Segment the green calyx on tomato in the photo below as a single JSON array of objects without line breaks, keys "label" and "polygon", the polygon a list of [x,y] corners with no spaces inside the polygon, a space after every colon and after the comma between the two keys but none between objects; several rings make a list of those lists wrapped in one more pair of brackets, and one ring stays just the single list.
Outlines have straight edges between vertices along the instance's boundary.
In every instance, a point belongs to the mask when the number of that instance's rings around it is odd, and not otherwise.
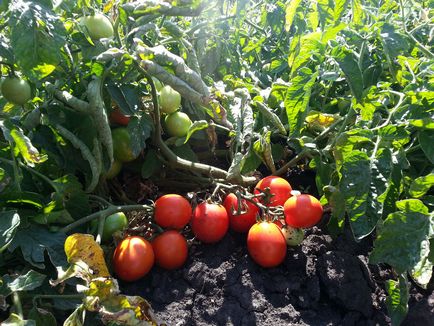
[{"label": "green calyx on tomato", "polygon": [[3,80],[1,87],[1,92],[4,98],[10,102],[19,105],[23,105],[31,99],[31,89],[30,85],[26,80],[16,77],[8,77]]},{"label": "green calyx on tomato", "polygon": [[123,127],[120,127],[112,130],[113,151],[115,160],[122,162],[128,162],[132,161],[138,157],[133,154],[131,144],[131,139],[129,133],[127,129]]},{"label": "green calyx on tomato", "polygon": [[170,136],[181,137],[187,135],[189,129],[192,124],[192,122],[188,116],[188,115],[182,112],[177,111],[168,115],[165,119],[165,123],[167,131]]},{"label": "green calyx on tomato", "polygon": [[103,38],[111,38],[114,34],[114,30],[112,24],[108,18],[104,14],[98,13],[92,16],[85,16],[81,18],[80,23],[85,26],[90,36],[93,40],[97,40]]},{"label": "green calyx on tomato", "polygon": [[248,232],[252,225],[256,224],[256,219],[259,212],[259,208],[254,204],[242,198],[241,205],[241,211],[239,215],[237,215],[238,203],[238,199],[236,195],[231,192],[224,200],[223,204],[228,214],[230,222],[230,228],[235,231],[241,233]]},{"label": "green calyx on tomato", "polygon": [[161,111],[164,113],[169,114],[174,112],[180,107],[181,103],[181,96],[177,91],[173,89],[168,85],[165,86],[160,89],[160,101]]},{"label": "green calyx on tomato", "polygon": [[291,193],[292,189],[291,185],[284,179],[280,177],[272,176],[267,176],[259,181],[255,188],[254,193],[256,196],[262,192],[268,187],[271,195],[269,202],[261,198],[257,201],[259,201],[270,207],[274,207],[276,206],[283,205],[288,198],[291,197]]}]

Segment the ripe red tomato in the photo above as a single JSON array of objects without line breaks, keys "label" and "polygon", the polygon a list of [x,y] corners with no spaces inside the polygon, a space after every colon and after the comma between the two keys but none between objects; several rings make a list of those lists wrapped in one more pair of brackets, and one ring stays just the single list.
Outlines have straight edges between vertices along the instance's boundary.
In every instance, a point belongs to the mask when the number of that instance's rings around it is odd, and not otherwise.
[{"label": "ripe red tomato", "polygon": [[235,215],[237,211],[238,205],[238,200],[236,194],[230,193],[225,199],[223,203],[228,215],[231,229],[237,232],[249,232],[250,227],[256,223],[256,217],[259,212],[259,208],[252,203],[246,200],[242,199],[242,210],[246,212],[239,215]]},{"label": "ripe red tomato", "polygon": [[116,275],[121,279],[125,281],[134,281],[139,279],[144,276],[150,271],[154,264],[154,252],[151,243],[139,236],[131,236],[121,241],[116,248],[113,257],[113,265]]},{"label": "ripe red tomato", "polygon": [[187,242],[184,236],[174,230],[169,230],[171,231],[166,231],[159,235],[153,240],[152,244],[154,251],[156,263],[160,266],[166,269],[171,270],[176,269],[182,266],[185,262],[187,258],[188,253],[188,249]]},{"label": "ripe red tomato", "polygon": [[228,215],[224,206],[217,204],[212,204],[205,202],[203,202],[196,207],[193,212],[191,223],[192,230],[196,237],[196,238],[205,243],[213,243],[217,242],[223,238],[227,232],[229,225],[229,220]]},{"label": "ripe red tomato", "polygon": [[179,195],[175,194],[167,194],[157,199],[155,203],[154,216],[155,222],[160,226],[164,228],[171,228],[180,230],[186,226],[189,222],[191,218],[192,214],[192,208],[189,202],[183,197]]},{"label": "ripe red tomato", "polygon": [[248,232],[247,241],[247,248],[249,253],[253,260],[261,266],[268,268],[277,266],[282,263],[286,255],[287,247],[286,241],[282,233],[277,225],[271,222],[264,221],[254,224]]},{"label": "ripe red tomato", "polygon": [[321,203],[314,197],[305,193],[300,195],[291,197],[285,202],[284,206],[284,210],[285,220],[288,225],[295,228],[308,228],[313,226],[318,223],[321,218],[323,213],[323,209]]},{"label": "ripe red tomato", "polygon": [[119,108],[116,107],[110,112],[109,119],[112,124],[120,125],[123,126],[127,126],[130,120],[130,117],[125,115],[121,112]]},{"label": "ripe red tomato", "polygon": [[[260,180],[256,186],[253,194],[260,194],[266,187],[270,188],[270,193],[275,195],[271,197],[270,203],[266,206],[275,207],[273,206],[283,205],[288,198],[291,197],[291,193],[292,189],[291,185],[284,179],[280,177],[273,176],[269,176]],[[260,202],[264,202],[261,199]]]}]

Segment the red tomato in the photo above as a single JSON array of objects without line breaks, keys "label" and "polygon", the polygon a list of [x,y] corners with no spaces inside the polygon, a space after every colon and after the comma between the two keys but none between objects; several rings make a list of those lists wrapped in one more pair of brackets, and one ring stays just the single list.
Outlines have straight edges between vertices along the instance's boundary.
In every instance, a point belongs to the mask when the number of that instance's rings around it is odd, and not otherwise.
[{"label": "red tomato", "polygon": [[223,238],[227,232],[229,225],[229,219],[226,210],[223,205],[217,204],[212,204],[205,202],[203,202],[194,209],[192,218],[191,222],[192,230],[196,237],[196,238],[205,243],[213,243],[217,242]]},{"label": "red tomato", "polygon": [[284,206],[284,210],[285,220],[288,225],[295,228],[308,228],[313,226],[318,223],[321,218],[323,213],[323,209],[321,203],[314,197],[305,193],[300,195],[291,197],[285,202]]},{"label": "red tomato", "polygon": [[152,245],[154,250],[156,263],[160,266],[164,268],[169,270],[176,269],[182,266],[185,262],[187,258],[188,253],[188,249],[187,242],[184,236],[174,230],[169,230],[171,231],[166,231],[159,235],[153,240]]},{"label": "red tomato", "polygon": [[225,199],[223,203],[229,217],[230,225],[231,229],[237,232],[248,232],[251,226],[256,223],[256,217],[259,212],[259,208],[252,203],[246,200],[242,199],[242,211],[247,211],[239,215],[235,215],[237,211],[238,204],[238,200],[236,194],[230,193]]},{"label": "red tomato", "polygon": [[134,281],[139,279],[144,276],[150,271],[154,264],[154,252],[151,243],[139,236],[132,236],[126,238],[119,243],[114,252],[113,259],[114,271],[119,278],[125,281]]},{"label": "red tomato", "polygon": [[[284,179],[280,177],[273,176],[269,176],[260,180],[256,186],[253,194],[259,194],[264,190],[268,187],[272,195],[270,203],[266,206],[275,207],[273,206],[283,205],[288,198],[291,197],[291,193],[292,189],[290,184]],[[264,202],[261,199],[260,202]]]},{"label": "red tomato", "polygon": [[179,195],[175,194],[167,194],[157,199],[155,203],[154,216],[155,222],[160,226],[164,228],[171,228],[180,230],[186,226],[189,222],[191,218],[192,212],[192,208],[189,202],[183,197]]},{"label": "red tomato", "polygon": [[130,117],[125,115],[121,112],[119,108],[114,108],[110,113],[109,119],[111,123],[116,124],[116,125],[127,126],[130,120]]},{"label": "red tomato", "polygon": [[261,266],[268,268],[277,266],[282,263],[286,255],[287,247],[286,241],[282,233],[277,225],[271,222],[263,221],[252,226],[248,233],[247,240],[247,248],[250,255],[255,262]]}]

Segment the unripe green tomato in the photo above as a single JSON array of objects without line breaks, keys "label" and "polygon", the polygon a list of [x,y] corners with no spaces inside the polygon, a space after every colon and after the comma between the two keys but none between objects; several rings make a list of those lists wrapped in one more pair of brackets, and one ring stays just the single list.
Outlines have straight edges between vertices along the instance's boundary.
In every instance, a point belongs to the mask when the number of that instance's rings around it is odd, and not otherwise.
[{"label": "unripe green tomato", "polygon": [[90,37],[95,40],[112,37],[114,34],[113,26],[109,19],[105,15],[98,13],[93,16],[86,16],[82,17],[80,23],[84,25],[87,29]]},{"label": "unripe green tomato", "polygon": [[281,230],[285,238],[286,242],[288,246],[297,246],[303,241],[304,237],[304,230],[300,228],[293,228],[289,226],[286,225],[281,228]]},{"label": "unripe green tomato", "polygon": [[10,102],[15,104],[22,105],[29,101],[31,98],[31,88],[28,82],[24,80],[17,77],[8,77],[3,80],[1,87],[1,92],[4,98]]},{"label": "unripe green tomato", "polygon": [[192,122],[188,116],[188,115],[182,112],[177,111],[166,116],[165,121],[167,131],[169,135],[178,137],[182,137],[186,135],[187,134],[189,129],[192,124]]},{"label": "unripe green tomato", "polygon": [[160,91],[160,101],[161,111],[164,113],[169,114],[175,112],[179,107],[181,103],[181,96],[177,91],[173,89],[168,85],[165,85]]},{"label": "unripe green tomato", "polygon": [[112,179],[118,175],[122,168],[122,164],[120,161],[114,160],[110,168],[105,175],[105,178],[108,179]]},{"label": "unripe green tomato", "polygon": [[[124,213],[123,212],[119,212],[114,214],[107,216],[104,222],[103,232],[102,237],[102,242],[108,242],[110,241],[112,236],[115,232],[124,230],[128,225],[128,221]],[[91,229],[97,231],[98,225],[98,219],[94,219],[91,223]]]},{"label": "unripe green tomato", "polygon": [[120,128],[113,129],[112,132],[113,149],[114,159],[120,162],[128,162],[132,161],[138,157],[133,154],[131,145],[131,141],[129,133],[127,129],[123,127],[118,127]]}]

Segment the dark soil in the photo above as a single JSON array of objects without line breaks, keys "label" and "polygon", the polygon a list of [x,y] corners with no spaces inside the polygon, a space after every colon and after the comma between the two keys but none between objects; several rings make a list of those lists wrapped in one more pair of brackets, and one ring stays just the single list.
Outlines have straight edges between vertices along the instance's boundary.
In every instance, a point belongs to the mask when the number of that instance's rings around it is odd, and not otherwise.
[{"label": "dark soil", "polygon": [[[264,269],[255,264],[248,255],[245,243],[245,235],[229,233],[222,241],[214,245],[195,244],[191,247],[189,259],[184,268],[176,271],[165,271],[156,267],[148,276],[137,282],[122,284],[122,290],[127,294],[143,296],[149,300],[158,318],[169,325],[362,325],[389,325],[390,321],[385,305],[386,293],[384,289],[384,281],[394,277],[390,269],[376,265],[368,265],[366,256],[371,247],[370,240],[355,243],[349,232],[334,240],[315,226],[307,235],[301,246],[288,249],[287,256],[283,264],[277,268]],[[418,325],[434,325],[434,294],[422,293],[417,288],[412,288],[409,314],[404,324],[413,326]]]}]

